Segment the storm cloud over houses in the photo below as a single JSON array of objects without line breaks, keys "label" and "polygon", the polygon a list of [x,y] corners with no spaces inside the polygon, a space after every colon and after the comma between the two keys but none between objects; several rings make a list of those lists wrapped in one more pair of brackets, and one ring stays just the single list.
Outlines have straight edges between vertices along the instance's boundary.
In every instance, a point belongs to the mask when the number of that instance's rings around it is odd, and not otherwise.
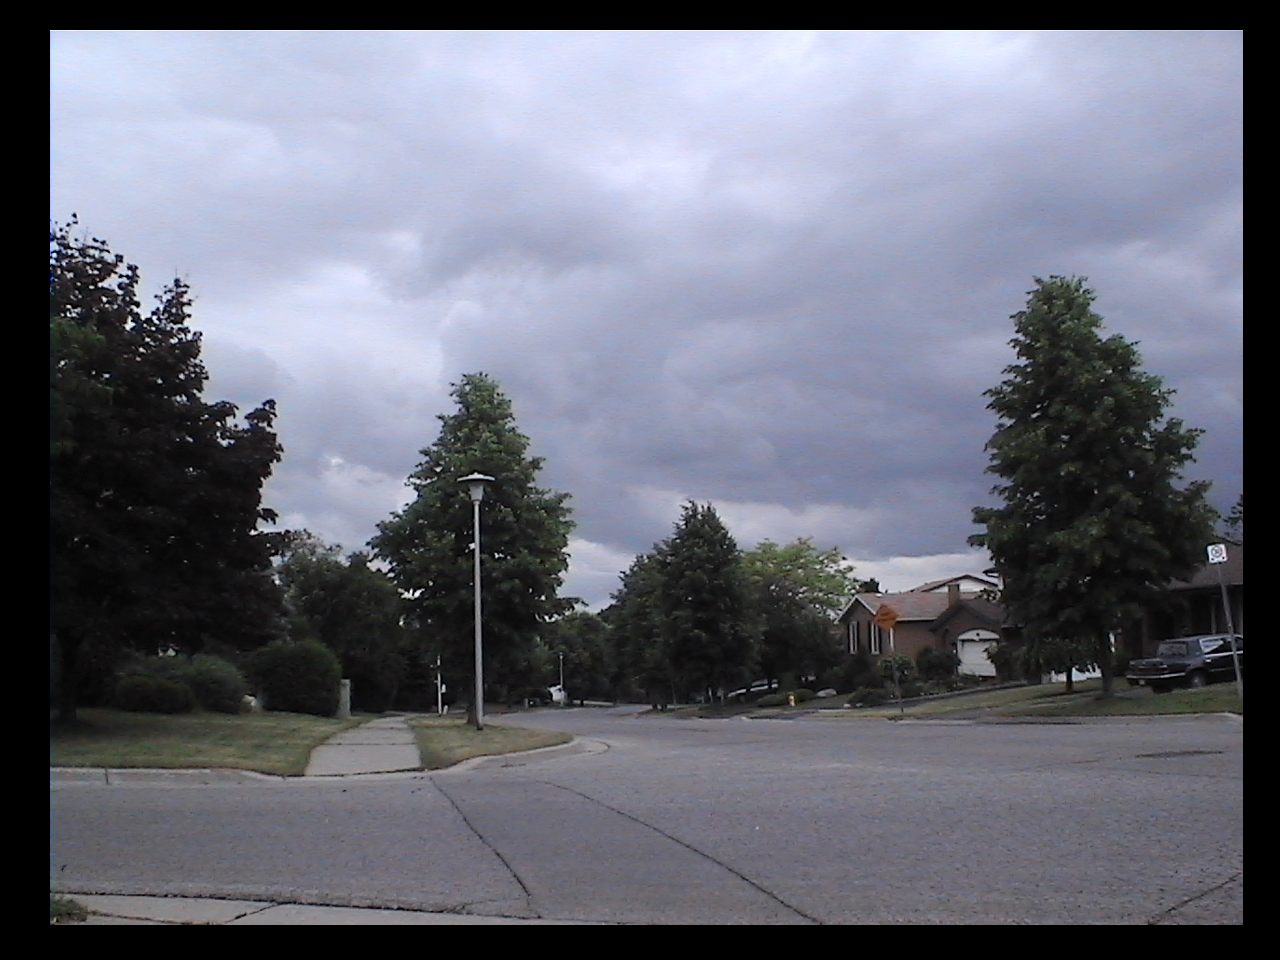
[{"label": "storm cloud over houses", "polygon": [[1037,275],[1087,275],[1110,331],[1140,342],[1146,368],[1177,391],[1173,414],[1206,431],[1191,477],[1215,480],[1213,502],[1224,511],[1242,490],[1241,35],[1235,31],[995,32],[419,32],[55,31],[52,35],[51,220],[71,217],[137,265],[153,287],[178,274],[192,286],[213,396],[249,406],[274,396],[286,455],[266,493],[283,522],[357,550],[409,495],[403,483],[449,408],[448,386],[466,372],[485,371],[500,381],[544,466],[544,485],[571,493],[577,526],[569,591],[599,604],[633,556],[669,534],[684,499],[713,502],[742,545],[805,536],[843,551],[889,590],[982,567],[967,546],[971,507],[990,501],[983,446],[994,425],[983,395],[1012,360],[1010,320]]}]

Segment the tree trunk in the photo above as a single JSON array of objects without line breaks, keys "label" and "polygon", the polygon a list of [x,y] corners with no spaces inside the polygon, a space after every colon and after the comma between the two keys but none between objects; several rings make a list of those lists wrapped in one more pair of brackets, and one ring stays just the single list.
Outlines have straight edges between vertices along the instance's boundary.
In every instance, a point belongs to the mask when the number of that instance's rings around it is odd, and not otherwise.
[{"label": "tree trunk", "polygon": [[1099,667],[1102,677],[1102,699],[1111,699],[1114,695],[1114,655],[1110,635],[1104,633],[1098,645],[1097,657]]},{"label": "tree trunk", "polygon": [[68,641],[67,631],[58,631],[56,643],[58,644],[60,665],[60,679],[58,697],[59,724],[71,724],[77,721],[80,650],[81,645],[77,637]]}]

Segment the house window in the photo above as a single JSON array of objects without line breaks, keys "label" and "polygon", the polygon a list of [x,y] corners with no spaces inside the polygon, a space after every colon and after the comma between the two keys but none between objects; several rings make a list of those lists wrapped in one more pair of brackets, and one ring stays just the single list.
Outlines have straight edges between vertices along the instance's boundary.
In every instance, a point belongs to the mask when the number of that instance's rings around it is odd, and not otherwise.
[{"label": "house window", "polygon": [[870,653],[874,655],[880,655],[882,651],[884,633],[880,627],[873,623],[866,624],[869,632],[870,644]]},{"label": "house window", "polygon": [[857,633],[858,621],[852,619],[847,623],[848,643],[848,653],[855,654],[858,649],[858,640]]}]

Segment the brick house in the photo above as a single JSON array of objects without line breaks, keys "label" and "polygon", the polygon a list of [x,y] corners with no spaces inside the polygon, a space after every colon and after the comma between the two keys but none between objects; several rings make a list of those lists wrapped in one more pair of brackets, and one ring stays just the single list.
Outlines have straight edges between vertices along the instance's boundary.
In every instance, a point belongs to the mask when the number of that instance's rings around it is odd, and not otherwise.
[{"label": "brick house", "polygon": [[[913,659],[926,647],[951,651],[960,657],[962,673],[979,676],[995,676],[995,670],[986,656],[987,649],[1004,637],[1004,615],[1002,607],[979,592],[996,588],[993,582],[968,575],[930,582],[908,591],[887,594],[861,593],[851,599],[838,618],[849,654],[864,652],[874,660],[891,652]],[[874,623],[875,617],[886,604],[899,617],[891,635]]]}]

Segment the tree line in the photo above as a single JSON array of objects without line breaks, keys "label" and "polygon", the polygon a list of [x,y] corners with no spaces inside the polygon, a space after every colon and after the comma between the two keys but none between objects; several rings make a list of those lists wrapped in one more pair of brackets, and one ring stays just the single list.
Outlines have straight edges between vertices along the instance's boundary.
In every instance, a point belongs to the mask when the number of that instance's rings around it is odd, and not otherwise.
[{"label": "tree line", "polygon": [[[408,480],[415,499],[381,524],[365,550],[346,555],[305,531],[272,531],[277,515],[262,503],[262,487],[284,452],[274,431],[275,403],[267,399],[240,420],[232,403],[205,400],[199,333],[190,328],[190,292],[176,279],[144,313],[137,299],[139,272],[99,240],[72,235],[73,221],[50,232],[52,655],[64,716],[99,697],[113,664],[126,652],[169,648],[233,656],[273,643],[311,639],[335,651],[363,709],[432,706],[439,675],[463,691],[471,671],[473,513],[462,477],[478,472],[494,478],[481,509],[486,695],[512,702],[562,676],[572,696],[667,702],[716,697],[760,678],[786,687],[828,673],[842,661],[834,616],[862,584],[837,548],[817,548],[809,538],[741,550],[711,504],[686,502],[670,536],[634,559],[605,610],[592,614],[561,593],[573,525],[568,495],[538,485],[544,460],[531,454],[500,384],[483,373],[467,374],[452,389],[454,406]],[[1164,583],[1193,569],[1214,517],[1202,484],[1180,482],[1199,435],[1163,415],[1171,394],[1140,368],[1135,347],[1118,337],[1102,339],[1090,292],[1078,279],[1040,281],[1015,321],[1017,362],[988,394],[999,423],[988,448],[1002,506],[974,510],[983,531],[972,540],[992,552],[1008,612],[1046,652],[1068,639],[1109,670],[1104,638]],[[1242,528],[1242,496],[1232,520]]]}]

